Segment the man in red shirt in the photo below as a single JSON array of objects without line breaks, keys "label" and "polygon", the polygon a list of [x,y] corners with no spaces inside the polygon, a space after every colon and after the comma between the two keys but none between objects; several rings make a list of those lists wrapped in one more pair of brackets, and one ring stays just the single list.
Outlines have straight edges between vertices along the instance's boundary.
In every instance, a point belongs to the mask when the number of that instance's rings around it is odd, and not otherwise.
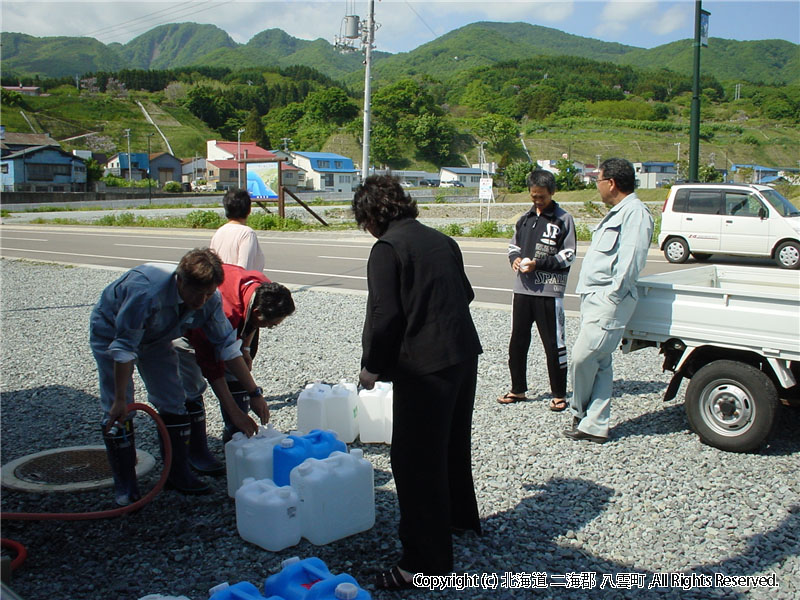
[{"label": "man in red shirt", "polygon": [[[217,357],[215,351],[202,329],[191,329],[184,336],[195,352],[180,352],[182,381],[187,398],[186,407],[192,419],[192,432],[189,457],[190,463],[196,470],[209,474],[220,474],[225,468],[210,452],[207,445],[203,399],[207,379],[218,399],[225,426],[223,441],[229,440],[233,433],[244,429],[236,423],[252,409],[264,424],[269,421],[269,409],[262,396],[251,397],[249,393]],[[264,327],[273,328],[294,312],[295,306],[290,292],[285,286],[271,281],[260,271],[248,271],[236,265],[223,264],[224,280],[218,289],[222,297],[223,310],[241,342],[241,351],[246,364],[250,369],[257,349],[256,343],[258,330]]]}]

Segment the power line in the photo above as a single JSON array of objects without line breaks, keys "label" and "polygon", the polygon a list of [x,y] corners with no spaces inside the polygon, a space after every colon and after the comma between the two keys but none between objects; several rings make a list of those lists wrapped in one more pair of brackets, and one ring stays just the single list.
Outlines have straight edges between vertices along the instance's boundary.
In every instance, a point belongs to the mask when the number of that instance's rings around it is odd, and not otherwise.
[{"label": "power line", "polygon": [[407,0],[406,0],[406,4],[423,24],[434,36],[434,37],[438,37],[436,33],[425,21]]}]

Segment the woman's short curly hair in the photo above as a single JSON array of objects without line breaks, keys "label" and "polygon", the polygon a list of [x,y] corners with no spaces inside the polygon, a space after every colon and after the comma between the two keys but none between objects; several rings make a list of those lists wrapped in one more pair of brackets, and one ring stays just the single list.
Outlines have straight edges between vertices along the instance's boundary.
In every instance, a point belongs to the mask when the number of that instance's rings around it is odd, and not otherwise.
[{"label": "woman's short curly hair", "polygon": [[270,320],[281,318],[291,315],[295,310],[295,305],[290,290],[281,284],[274,282],[264,282],[256,290],[253,302],[253,306],[258,308],[263,317]]},{"label": "woman's short curly hair", "polygon": [[356,222],[360,229],[369,231],[379,236],[385,233],[390,222],[406,218],[415,218],[419,215],[416,201],[406,194],[396,177],[372,175],[366,178],[360,186],[356,189],[352,203],[352,209]]}]

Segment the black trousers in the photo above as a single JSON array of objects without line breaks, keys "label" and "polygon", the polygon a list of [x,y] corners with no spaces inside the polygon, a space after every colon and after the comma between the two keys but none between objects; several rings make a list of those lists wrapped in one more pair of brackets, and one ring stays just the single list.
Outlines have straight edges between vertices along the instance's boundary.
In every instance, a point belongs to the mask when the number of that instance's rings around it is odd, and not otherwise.
[{"label": "black trousers", "polygon": [[532,325],[536,323],[546,356],[551,394],[556,398],[565,398],[567,389],[567,354],[564,330],[565,322],[562,299],[558,298],[514,293],[513,297],[512,330],[509,346],[509,358],[508,362],[511,376],[511,393],[521,394],[527,391],[527,367],[528,353],[532,336]]},{"label": "black trousers", "polygon": [[429,574],[447,574],[453,567],[452,528],[470,529],[480,533],[480,523],[472,476],[471,453],[471,427],[477,376],[478,356],[431,374],[409,377],[394,377],[393,428],[391,463],[396,486],[400,510],[399,535],[404,552],[398,566],[410,572]]}]

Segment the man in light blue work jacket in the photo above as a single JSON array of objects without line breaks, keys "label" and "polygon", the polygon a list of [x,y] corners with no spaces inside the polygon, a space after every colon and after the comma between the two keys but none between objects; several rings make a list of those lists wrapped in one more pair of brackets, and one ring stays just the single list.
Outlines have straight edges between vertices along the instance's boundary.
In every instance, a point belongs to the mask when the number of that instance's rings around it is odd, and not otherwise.
[{"label": "man in light blue work jacket", "polygon": [[584,258],[576,290],[581,297],[580,329],[572,351],[573,363],[573,394],[570,405],[573,416],[572,428],[563,432],[568,438],[603,443],[608,440],[610,411],[613,378],[612,353],[620,343],[625,326],[633,314],[637,300],[636,282],[645,264],[653,229],[653,220],[648,210],[635,193],[635,172],[631,163],[623,159],[611,158],[602,163],[597,181],[597,188],[603,202],[612,208],[593,232],[591,244]]},{"label": "man in light blue work jacket", "polygon": [[[184,255],[179,264],[148,263],[134,268],[106,287],[90,316],[90,343],[98,368],[101,403],[104,413],[102,428],[115,485],[115,500],[121,506],[140,499],[135,470],[136,459],[133,424],[126,406],[133,401],[133,370],[137,368],[144,382],[150,402],[156,406],[167,429],[172,448],[172,463],[167,484],[182,493],[207,493],[211,488],[191,472],[188,458],[192,425],[185,406],[186,396],[181,381],[178,357],[172,343],[187,329],[202,328],[219,357],[255,397],[262,397],[261,388],[257,387],[242,356],[241,342],[224,313],[220,294],[216,290],[224,279],[222,261],[210,249],[196,249]],[[255,433],[258,425],[241,411],[236,411],[237,427],[249,435]]]}]

